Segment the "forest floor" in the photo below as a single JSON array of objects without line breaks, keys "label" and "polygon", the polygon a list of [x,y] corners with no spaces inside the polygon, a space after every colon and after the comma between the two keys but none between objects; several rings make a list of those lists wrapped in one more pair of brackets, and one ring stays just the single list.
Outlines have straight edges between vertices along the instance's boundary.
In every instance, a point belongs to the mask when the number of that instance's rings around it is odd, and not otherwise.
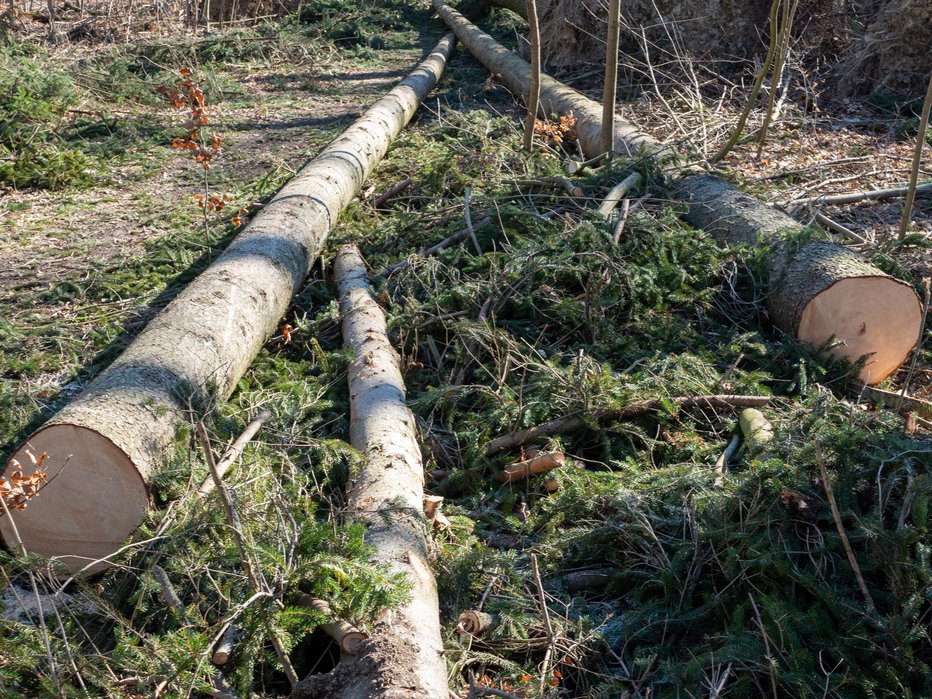
[{"label": "forest floor", "polygon": [[[442,496],[449,527],[435,531],[433,551],[452,688],[465,698],[471,681],[522,697],[675,697],[690,696],[899,697],[932,695],[932,547],[927,543],[932,461],[929,424],[876,405],[858,391],[853,367],[822,360],[769,326],[764,310],[759,253],[723,248],[681,222],[661,183],[649,177],[632,199],[651,191],[616,242],[593,208],[633,164],[622,162],[577,180],[584,197],[525,182],[562,174],[573,142],[521,150],[522,107],[459,47],[443,80],[349,208],[283,322],[295,331],[271,339],[228,401],[211,408],[206,420],[218,452],[263,408],[273,412],[230,479],[254,558],[280,606],[252,601],[218,501],[193,494],[206,474],[202,452],[188,431],[152,483],[153,510],[135,540],[103,577],[70,581],[43,630],[24,620],[13,599],[32,595],[28,574],[43,564],[0,552],[0,584],[7,585],[0,622],[0,696],[200,697],[230,686],[245,697],[288,693],[262,614],[271,612],[300,674],[328,671],[338,659],[316,613],[295,605],[301,591],[329,599],[335,612],[364,626],[405,593],[369,560],[360,529],[342,523],[343,489],[359,458],[348,444],[346,365],[329,265],[338,242],[357,242],[374,271],[464,228],[467,216],[492,219],[472,240],[373,281],[402,364],[425,455],[429,491]],[[46,46],[7,39],[0,47],[0,109],[30,123],[32,160],[21,165],[0,197],[0,458],[7,454],[110,361],[236,234],[235,211],[255,212],[301,166],[413,67],[445,31],[424,4],[382,0],[363,18],[350,2],[327,0],[323,14],[210,34]],[[881,113],[866,101],[810,115],[789,101],[759,161],[744,144],[722,163],[723,172],[757,195],[782,206],[800,197],[905,184],[913,146],[910,113]],[[869,242],[857,248],[884,269],[917,285],[932,273],[932,206],[920,199],[908,243],[894,241],[899,201],[824,209]],[[736,431],[736,411],[664,407],[653,416],[599,425],[592,412],[642,399],[718,393],[764,394],[777,438],[761,452],[742,447],[721,472],[714,466]],[[621,112],[654,135],[681,138],[696,157],[709,153],[742,106],[709,99],[705,123],[687,101],[642,84]],[[566,453],[569,463],[547,475],[504,486],[488,477],[526,453],[485,455],[483,445],[498,434],[579,411],[586,427],[538,446]],[[223,152],[206,171],[172,145],[184,119],[158,92],[179,82],[182,67],[203,83],[212,130],[223,137]],[[927,342],[912,373],[906,367],[882,386],[932,399],[932,349]],[[214,635],[232,620],[240,631],[233,658],[222,668],[207,662]],[[479,639],[459,635],[456,618],[467,608],[491,612],[499,625]],[[512,46],[520,23],[499,11],[482,23]],[[407,176],[413,184],[378,210],[371,200]],[[167,609],[157,567],[164,569],[184,608]],[[222,211],[203,211],[195,197],[226,194]],[[530,560],[539,559],[545,601],[539,599]],[[845,528],[856,562],[852,568],[837,526]],[[837,521],[827,503],[827,488],[839,499]],[[0,137],[13,129],[0,111]]]}]

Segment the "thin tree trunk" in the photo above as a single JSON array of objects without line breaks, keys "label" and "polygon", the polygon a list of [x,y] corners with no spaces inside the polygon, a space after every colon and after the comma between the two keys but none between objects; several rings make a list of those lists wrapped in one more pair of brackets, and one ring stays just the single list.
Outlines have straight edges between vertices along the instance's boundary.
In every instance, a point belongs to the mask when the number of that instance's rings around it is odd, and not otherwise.
[{"label": "thin tree trunk", "polygon": [[[278,324],[320,252],[334,223],[441,75],[455,40],[451,35],[444,37],[428,58],[295,176],[213,263],[178,296],[101,375],[12,455],[22,463],[29,463],[26,450],[45,452],[50,482],[31,506],[13,515],[27,549],[78,569],[116,551],[144,517],[148,502],[148,482],[180,425],[215,401],[227,397]],[[2,517],[0,526],[4,539],[10,540],[9,518]],[[110,564],[102,560],[90,568],[99,571]]]},{"label": "thin tree trunk", "polygon": [[[734,185],[709,175],[689,176],[679,164],[683,160],[673,147],[664,145],[622,120],[615,120],[615,149],[618,153],[651,159],[672,182],[675,197],[690,204],[686,220],[715,234],[721,242],[761,245],[768,249],[769,282],[768,307],[775,324],[805,344],[819,349],[834,339],[830,354],[855,362],[869,355],[859,377],[869,384],[883,380],[906,359],[917,337],[922,315],[919,297],[911,285],[885,274],[862,257],[840,246],[824,242],[810,243],[799,248],[781,243],[804,228],[790,217],[739,191]],[[468,50],[518,96],[526,96],[530,69],[527,63],[482,32],[441,0],[434,0],[434,7]],[[579,144],[585,156],[593,157],[601,152],[601,105],[544,74],[541,78],[541,104],[546,111],[560,114],[575,113]]]},{"label": "thin tree trunk", "polygon": [[609,0],[609,10],[607,36],[606,63],[603,92],[603,108],[601,142],[601,151],[610,155],[614,152],[614,126],[616,102],[618,58],[620,27],[620,0]]},{"label": "thin tree trunk", "polygon": [[541,64],[540,41],[540,31],[536,6],[536,0],[527,0],[527,19],[529,27],[529,36],[531,67],[531,83],[527,103],[528,111],[525,124],[523,145],[526,150],[531,150],[533,143],[533,138],[539,109]]},{"label": "thin tree trunk", "polygon": [[375,624],[369,639],[360,645],[356,659],[343,662],[327,675],[312,675],[297,685],[291,699],[367,699],[403,697],[407,699],[445,699],[449,692],[443,651],[436,584],[428,563],[426,518],[424,514],[423,463],[415,432],[415,421],[405,401],[405,390],[397,354],[389,342],[384,315],[372,296],[363,259],[355,246],[345,246],[336,254],[335,273],[339,286],[344,342],[355,356],[348,369],[351,416],[350,429],[351,444],[364,455],[364,466],[354,480],[348,496],[348,516],[366,526],[366,542],[374,548],[376,560],[405,575],[412,585],[410,601]]},{"label": "thin tree trunk", "polygon": [[921,166],[922,154],[925,143],[925,137],[932,107],[932,75],[930,75],[927,91],[923,102],[917,136],[917,140],[908,188],[902,217],[898,233],[898,239],[903,240],[906,236],[912,212],[913,205],[915,198],[919,173]]}]

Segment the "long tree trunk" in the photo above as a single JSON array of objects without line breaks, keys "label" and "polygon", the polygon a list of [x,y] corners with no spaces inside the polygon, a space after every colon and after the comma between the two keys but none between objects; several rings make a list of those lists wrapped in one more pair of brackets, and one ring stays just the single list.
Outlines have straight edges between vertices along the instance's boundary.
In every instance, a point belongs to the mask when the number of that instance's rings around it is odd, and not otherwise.
[{"label": "long tree trunk", "polygon": [[[840,246],[822,240],[798,247],[786,242],[804,229],[792,218],[739,191],[734,185],[709,175],[688,175],[680,166],[681,158],[672,147],[666,146],[622,120],[615,119],[615,152],[650,157],[672,181],[675,196],[690,205],[685,220],[714,234],[720,242],[767,246],[770,275],[767,302],[773,323],[810,347],[824,347],[834,338],[829,354],[854,362],[869,354],[859,377],[866,383],[877,383],[887,377],[906,359],[918,336],[922,313],[918,295],[911,285],[887,275],[864,258]],[[518,96],[526,97],[530,66],[439,0],[434,0],[434,7],[468,50]],[[544,110],[560,114],[575,113],[580,148],[586,156],[593,157],[601,152],[600,134],[602,106],[545,74],[541,76],[541,105]]]},{"label": "long tree trunk", "polygon": [[[48,484],[28,508],[12,516],[28,552],[54,557],[71,568],[80,568],[114,552],[143,519],[148,503],[148,480],[187,414],[219,398],[227,397],[285,313],[337,219],[442,74],[455,40],[450,34],[444,37],[428,58],[301,171],[275,197],[209,268],[188,286],[92,384],[21,446],[12,457],[29,470],[28,451],[47,454]],[[4,539],[11,540],[11,522],[3,516],[0,525]],[[110,564],[101,561],[90,568],[97,571]]]},{"label": "long tree trunk", "polygon": [[349,491],[349,517],[367,526],[366,540],[375,550],[376,560],[405,575],[412,585],[410,601],[375,624],[370,638],[362,643],[355,659],[344,661],[327,675],[312,675],[297,685],[291,699],[370,699],[396,697],[411,699],[445,699],[449,693],[440,627],[437,588],[428,563],[426,521],[423,508],[424,492],[423,462],[415,434],[415,421],[405,402],[405,390],[398,357],[388,339],[384,315],[371,294],[364,262],[355,246],[341,247],[334,265],[339,286],[344,342],[355,356],[348,369],[351,410],[350,434],[352,445],[364,455],[364,465]]}]

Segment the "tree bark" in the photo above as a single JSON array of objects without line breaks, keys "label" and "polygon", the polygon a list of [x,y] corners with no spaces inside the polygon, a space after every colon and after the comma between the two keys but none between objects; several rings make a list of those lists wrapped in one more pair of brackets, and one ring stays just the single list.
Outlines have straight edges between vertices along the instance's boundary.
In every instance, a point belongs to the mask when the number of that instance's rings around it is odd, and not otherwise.
[{"label": "tree bark", "polygon": [[415,421],[405,402],[405,390],[397,354],[388,340],[384,315],[371,295],[364,262],[355,246],[345,246],[338,252],[334,269],[339,284],[344,343],[355,355],[348,369],[351,407],[350,437],[352,445],[364,455],[364,466],[352,484],[348,497],[348,516],[366,525],[366,542],[374,548],[376,560],[405,575],[412,585],[411,600],[376,623],[369,639],[361,644],[357,659],[343,662],[329,674],[309,676],[296,687],[291,699],[363,699],[404,697],[408,699],[444,699],[448,693],[436,584],[428,564],[426,520],[423,509],[423,462],[415,434]]},{"label": "tree bark", "polygon": [[[450,35],[444,37],[428,58],[301,171],[276,196],[208,269],[190,284],[95,381],[15,452],[12,457],[26,464],[25,451],[46,452],[50,483],[28,508],[13,517],[29,552],[55,558],[72,569],[102,570],[110,563],[96,560],[113,553],[143,519],[148,503],[148,481],[180,424],[211,401],[228,396],[276,326],[324,244],[333,224],[442,74],[455,39]],[[0,523],[4,540],[12,535],[6,517]]]},{"label": "tree bark", "polygon": [[[675,197],[689,204],[688,223],[713,233],[720,242],[768,246],[769,277],[768,306],[773,323],[808,346],[820,348],[835,338],[830,354],[855,362],[865,355],[870,355],[859,377],[868,384],[882,381],[906,359],[918,335],[922,315],[919,296],[910,285],[883,273],[862,257],[842,247],[822,241],[796,248],[781,242],[804,229],[794,219],[741,192],[733,185],[710,175],[689,175],[679,165],[681,158],[672,147],[664,145],[623,120],[616,119],[615,153],[651,158],[672,181]],[[517,95],[526,98],[530,67],[519,57],[507,50],[440,0],[433,0],[435,9],[471,53]],[[585,156],[594,158],[601,151],[601,105],[544,74],[541,78],[541,105],[547,111],[563,114],[573,111],[576,116],[579,144]]]}]

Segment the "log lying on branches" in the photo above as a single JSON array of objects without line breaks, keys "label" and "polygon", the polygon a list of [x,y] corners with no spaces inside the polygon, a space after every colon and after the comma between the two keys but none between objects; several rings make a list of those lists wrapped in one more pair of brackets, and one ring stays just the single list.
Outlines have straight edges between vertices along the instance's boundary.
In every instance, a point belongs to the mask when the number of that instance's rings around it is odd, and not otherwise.
[{"label": "log lying on branches", "polygon": [[375,560],[406,576],[412,585],[410,601],[375,624],[369,639],[360,645],[356,659],[342,662],[327,675],[311,675],[296,686],[292,698],[358,699],[400,697],[415,699],[445,699],[448,687],[440,627],[436,584],[428,564],[426,521],[423,508],[423,462],[415,435],[415,421],[405,402],[405,392],[398,356],[389,342],[384,316],[371,294],[363,260],[354,245],[339,250],[334,266],[339,286],[344,340],[355,356],[349,368],[351,412],[350,435],[352,445],[362,453],[365,462],[348,495],[349,516],[366,526],[366,542],[375,549]]},{"label": "log lying on branches", "polygon": [[[122,355],[74,400],[30,438],[12,457],[26,464],[25,449],[46,454],[50,483],[27,509],[13,516],[27,551],[54,558],[73,569],[101,570],[110,564],[98,560],[115,552],[143,518],[148,504],[148,481],[188,411],[229,395],[287,309],[337,219],[442,74],[455,39],[450,35],[444,37],[428,58],[292,179],[215,261],[148,325]],[[1,517],[0,530],[6,542],[11,541],[11,522]]]},{"label": "log lying on branches", "polygon": [[[804,228],[792,218],[739,191],[734,185],[709,175],[687,175],[679,165],[682,160],[672,147],[666,146],[621,119],[615,119],[615,153],[644,157],[655,163],[664,175],[674,180],[674,196],[690,205],[685,220],[714,234],[720,242],[764,245],[771,251],[766,260],[770,270],[768,306],[774,324],[804,344],[816,348],[824,347],[834,338],[829,354],[854,362],[868,355],[859,378],[872,385],[889,376],[907,357],[915,343],[921,322],[921,306],[918,294],[909,284],[887,275],[864,258],[840,246],[821,241],[796,246],[785,242]],[[435,9],[470,52],[513,93],[526,99],[531,69],[525,61],[503,47],[440,0],[433,0]],[[544,74],[541,79],[540,109],[545,113],[576,114],[578,143],[586,158],[598,156],[601,151],[600,134],[602,106]]]}]

